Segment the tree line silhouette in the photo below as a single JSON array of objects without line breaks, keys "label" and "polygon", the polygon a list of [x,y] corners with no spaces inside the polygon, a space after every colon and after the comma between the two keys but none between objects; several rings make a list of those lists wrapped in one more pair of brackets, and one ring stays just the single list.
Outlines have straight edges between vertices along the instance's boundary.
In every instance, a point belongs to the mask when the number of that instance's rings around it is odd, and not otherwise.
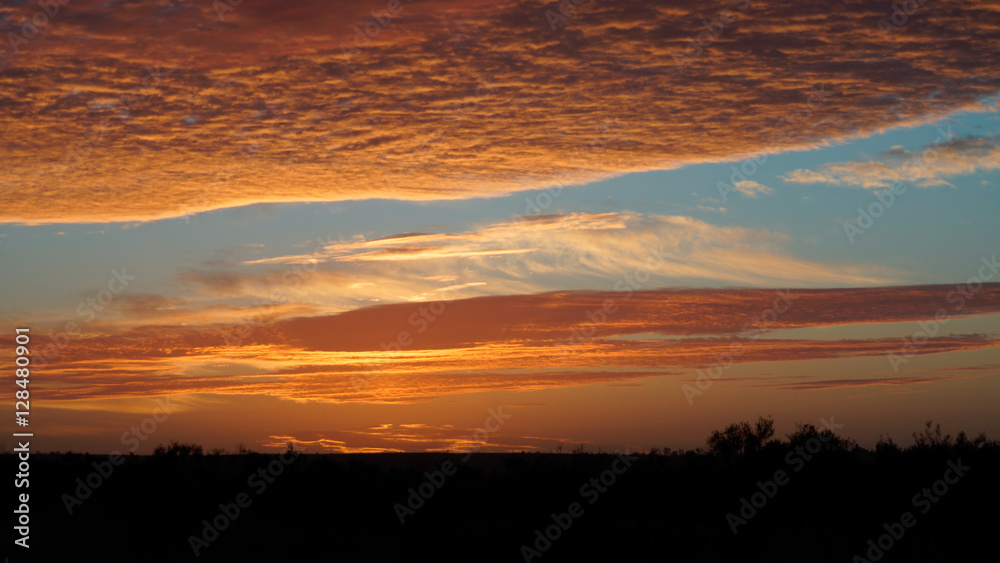
[{"label": "tree line silhouette", "polygon": [[[906,511],[914,511],[913,498],[941,478],[952,462],[971,469],[923,514],[918,511],[915,527],[880,557],[879,561],[992,561],[994,520],[986,517],[1000,502],[1000,443],[983,435],[943,434],[940,426],[930,422],[913,434],[913,443],[904,447],[883,436],[872,450],[826,428],[800,423],[791,433],[777,438],[773,419],[762,417],[710,432],[704,447],[689,451],[660,448],[629,456],[634,462],[537,561],[611,560],[616,561],[851,561]],[[458,464],[459,453],[331,454],[303,453],[196,558],[200,561],[261,561],[269,558],[470,561],[522,561],[520,549],[572,502],[580,500],[580,488],[613,467],[616,453],[587,453],[579,445],[570,453],[479,453]],[[246,480],[279,457],[238,445],[232,453],[175,440],[158,446],[152,455],[129,456],[69,515],[60,498],[107,456],[72,453],[32,454],[32,556],[43,560],[84,555],[104,560],[183,561],[196,560],[186,540],[204,527],[203,521],[249,488]],[[454,460],[459,468],[418,511],[401,525],[392,507],[446,460]],[[726,514],[739,514],[742,500],[760,491],[762,483],[772,494],[734,534]],[[808,447],[815,452],[797,473],[788,462],[789,452]],[[768,484],[779,469],[792,477],[778,488]],[[10,511],[5,512],[3,525],[13,526]]]}]

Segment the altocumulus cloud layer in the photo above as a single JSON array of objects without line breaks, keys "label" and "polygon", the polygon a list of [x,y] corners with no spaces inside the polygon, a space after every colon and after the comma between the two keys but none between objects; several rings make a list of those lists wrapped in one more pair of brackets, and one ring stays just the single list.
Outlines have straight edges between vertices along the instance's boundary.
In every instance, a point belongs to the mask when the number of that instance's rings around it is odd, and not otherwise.
[{"label": "altocumulus cloud layer", "polygon": [[[877,23],[892,14],[891,2],[692,2],[665,7],[637,0],[587,3],[553,27],[545,13],[559,5],[534,2],[405,1],[390,23],[369,25],[377,37],[354,39],[386,1],[247,1],[220,15],[211,2],[115,2],[76,0],[62,7],[29,39],[12,43],[39,7],[31,2],[0,8],[0,133],[0,152],[6,156],[0,175],[0,221],[37,223],[145,220],[255,202],[342,200],[375,197],[430,199],[488,196],[551,184],[577,183],[627,172],[820,144],[824,141],[922,120],[973,105],[1000,89],[996,67],[1000,50],[1000,2],[937,0],[922,5],[901,28],[882,34]],[[698,49],[690,42],[727,8],[735,15]]]}]

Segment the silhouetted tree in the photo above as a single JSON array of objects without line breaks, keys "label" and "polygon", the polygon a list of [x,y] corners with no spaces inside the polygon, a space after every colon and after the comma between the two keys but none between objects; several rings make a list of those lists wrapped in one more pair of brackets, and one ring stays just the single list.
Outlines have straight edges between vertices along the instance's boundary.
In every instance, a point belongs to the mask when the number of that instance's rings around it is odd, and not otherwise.
[{"label": "silhouetted tree", "polygon": [[760,451],[767,442],[774,434],[774,421],[770,418],[759,417],[758,421],[752,425],[748,422],[743,422],[731,424],[721,431],[713,431],[707,440],[707,444],[710,453],[727,457],[738,455],[751,455]]},{"label": "silhouetted tree", "polygon": [[164,446],[160,443],[154,451],[154,455],[181,456],[199,456],[203,455],[203,450],[202,446],[192,443],[181,443],[173,440],[168,446]]},{"label": "silhouetted tree", "polygon": [[956,446],[963,447],[969,447],[982,448],[988,446],[995,446],[1000,445],[1000,442],[988,440],[985,432],[981,432],[976,438],[970,441],[964,431],[960,431],[955,442]]},{"label": "silhouetted tree", "polygon": [[875,451],[877,455],[896,454],[900,453],[901,449],[897,444],[895,444],[891,437],[880,435],[879,440],[876,444]]},{"label": "silhouetted tree", "polygon": [[940,423],[932,428],[933,422],[929,419],[925,424],[925,428],[920,432],[915,432],[912,434],[914,439],[914,445],[916,448],[949,447],[952,445],[952,438],[950,434],[942,437]]},{"label": "silhouetted tree", "polygon": [[844,438],[838,436],[830,429],[819,430],[812,424],[805,424],[797,423],[795,431],[787,436],[788,442],[790,447],[805,446],[810,439],[815,438],[821,442],[824,451],[850,451],[854,449],[857,444],[853,439],[844,437]]}]

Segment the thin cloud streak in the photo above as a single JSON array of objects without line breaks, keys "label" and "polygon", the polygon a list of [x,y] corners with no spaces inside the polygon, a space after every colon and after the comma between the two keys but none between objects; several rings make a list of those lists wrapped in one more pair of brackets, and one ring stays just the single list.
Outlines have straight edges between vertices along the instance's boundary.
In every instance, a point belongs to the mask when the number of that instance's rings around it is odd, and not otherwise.
[{"label": "thin cloud streak", "polygon": [[[442,395],[500,390],[530,390],[604,382],[629,382],[659,376],[683,374],[687,370],[712,365],[736,343],[746,348],[734,362],[806,361],[898,353],[902,343],[898,338],[839,340],[750,339],[740,336],[776,301],[775,290],[734,289],[730,290],[665,290],[638,292],[560,292],[537,295],[485,297],[448,302],[440,309],[428,309],[428,304],[401,304],[370,307],[338,315],[284,320],[255,329],[242,346],[225,346],[220,327],[142,327],[111,335],[82,338],[67,349],[60,361],[46,367],[45,393],[53,401],[173,394],[260,394],[301,401],[415,402]],[[953,285],[794,291],[791,305],[766,327],[770,329],[926,320],[945,307]],[[915,351],[922,355],[999,347],[1000,341],[985,336],[952,334],[930,338]],[[1000,284],[987,284],[952,317],[1000,312]],[[680,338],[622,340],[615,337],[653,333]],[[611,300],[616,308],[612,314],[596,315]]]},{"label": "thin cloud streak", "polygon": [[[777,283],[828,285],[888,284],[899,274],[877,265],[822,264],[787,256],[788,235],[761,229],[716,226],[691,217],[648,215],[624,212],[592,214],[580,213],[526,217],[481,226],[472,232],[404,234],[367,241],[338,242],[325,247],[321,253],[272,257],[247,261],[243,265],[280,264],[306,264],[324,261],[340,263],[365,262],[434,261],[433,265],[416,265],[409,273],[411,278],[427,279],[447,271],[462,271],[473,267],[476,275],[484,279],[539,279],[540,275],[583,276],[614,281],[624,272],[640,269],[653,269],[661,286],[664,280],[709,280],[718,282],[767,285]],[[398,276],[395,263],[378,270],[366,270],[366,275],[389,271]],[[497,260],[470,262],[456,259],[496,256]]]}]

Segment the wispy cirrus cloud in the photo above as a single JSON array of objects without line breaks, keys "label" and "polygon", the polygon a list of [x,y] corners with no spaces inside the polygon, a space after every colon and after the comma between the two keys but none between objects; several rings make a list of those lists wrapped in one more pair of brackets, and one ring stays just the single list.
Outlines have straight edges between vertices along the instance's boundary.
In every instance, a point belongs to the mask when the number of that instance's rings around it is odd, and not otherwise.
[{"label": "wispy cirrus cloud", "polygon": [[[504,222],[490,225],[479,231],[462,233],[403,233],[375,239],[331,244],[324,248],[323,258],[341,262],[360,261],[388,261],[448,258],[463,258],[532,252],[539,249],[530,247],[514,248],[497,247],[505,243],[518,244],[515,239],[525,239],[533,235],[552,235],[557,230],[588,232],[627,229],[626,221],[635,217],[614,213],[592,214],[577,213],[565,215],[525,216],[513,222]],[[318,260],[315,253],[308,255],[297,255],[246,261],[246,265],[277,263],[305,263]]]},{"label": "wispy cirrus cloud", "polygon": [[[678,70],[673,57],[690,55],[692,40],[718,12],[717,6],[696,2],[663,6],[637,0],[588,3],[565,25],[553,30],[544,15],[548,5],[534,0],[405,2],[401,13],[358,53],[349,56],[343,47],[383,4],[321,0],[243,2],[221,19],[211,3],[73,1],[28,44],[0,55],[1,149],[6,158],[0,177],[0,221],[33,223],[149,220],[260,202],[353,200],[373,197],[424,200],[491,196],[553,184],[575,184],[633,171],[674,168],[693,162],[722,161],[756,153],[819,146],[829,141],[972,107],[1000,89],[994,68],[1000,49],[1000,14],[991,1],[936,0],[886,41],[876,29],[889,7],[868,2],[812,3],[787,0],[753,4],[698,56]],[[27,2],[1,8],[0,36],[17,32],[39,7]],[[809,95],[823,90],[821,104]]]},{"label": "wispy cirrus cloud", "polygon": [[626,273],[640,268],[657,277],[649,285],[702,282],[765,285],[779,283],[819,285],[855,285],[884,284],[900,273],[875,265],[825,264],[789,256],[787,235],[763,229],[716,226],[691,217],[650,215],[626,212],[588,214],[580,213],[527,216],[479,226],[471,231],[452,233],[410,233],[369,240],[337,242],[326,246],[321,253],[266,257],[243,262],[247,266],[267,264],[305,264],[318,261],[338,264],[338,268],[364,263],[364,269],[355,272],[376,278],[389,272],[397,277],[405,263],[410,280],[431,279],[450,272],[463,271],[477,279],[488,279],[503,284],[503,280],[521,280],[542,291],[567,287],[568,280],[586,280],[591,286],[612,285]]},{"label": "wispy cirrus cloud", "polygon": [[961,139],[953,139],[915,151],[909,151],[897,145],[882,155],[882,160],[859,161],[825,164],[814,170],[800,169],[792,171],[782,178],[786,182],[805,184],[830,184],[840,186],[873,189],[889,188],[893,182],[909,182],[921,187],[953,186],[947,179],[976,173],[1000,170],[1000,146],[996,138],[973,137]]},{"label": "wispy cirrus cloud", "polygon": [[[672,285],[840,286],[879,285],[902,279],[906,274],[875,264],[824,263],[793,256],[788,234],[762,229],[717,226],[691,217],[650,215],[628,212],[609,212],[519,216],[512,220],[478,224],[464,231],[395,234],[367,240],[358,235],[340,240],[309,241],[294,247],[297,253],[276,255],[270,248],[244,246],[221,251],[195,265],[181,267],[172,282],[172,295],[138,295],[124,298],[122,307],[110,309],[101,322],[132,326],[155,323],[195,325],[213,323],[245,324],[267,318],[268,322],[292,316],[312,316],[342,312],[377,304],[533,293],[566,289],[613,288],[638,272],[642,277],[641,290]],[[65,311],[52,311],[54,322],[64,322]],[[302,254],[300,247],[314,250]],[[49,316],[35,320],[50,322]]]}]

